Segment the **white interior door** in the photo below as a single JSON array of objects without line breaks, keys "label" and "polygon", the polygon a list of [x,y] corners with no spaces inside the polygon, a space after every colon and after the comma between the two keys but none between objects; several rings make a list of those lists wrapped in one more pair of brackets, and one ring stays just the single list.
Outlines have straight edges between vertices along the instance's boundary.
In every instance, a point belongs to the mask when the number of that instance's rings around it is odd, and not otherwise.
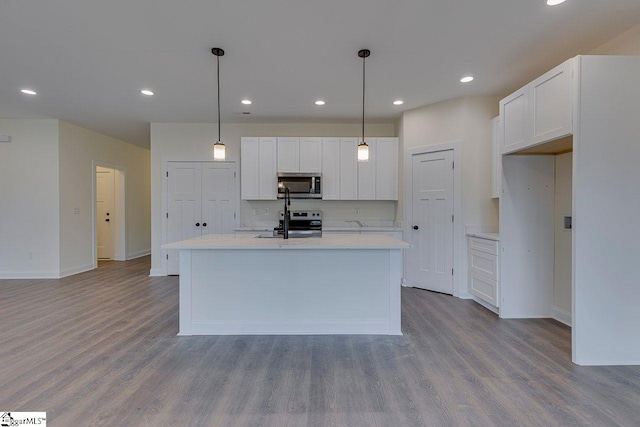
[{"label": "white interior door", "polygon": [[[201,235],[201,207],[202,201],[201,190],[202,186],[201,173],[201,162],[169,162],[168,171],[168,230],[167,239],[168,243],[179,241]],[[167,274],[179,274],[179,250],[167,250]]]},{"label": "white interior door", "polygon": [[439,152],[419,154],[412,156],[412,216],[413,222],[411,231],[412,235],[411,263],[410,282],[413,286],[425,289],[449,294],[453,294],[453,230],[454,194],[453,149]]},{"label": "white interior door", "polygon": [[236,191],[236,166],[232,163],[227,163],[207,162],[202,164],[202,234],[229,234],[233,233],[235,221]]},{"label": "white interior door", "polygon": [[115,209],[115,177],[114,170],[102,167],[96,167],[96,174],[97,232],[97,255],[98,259],[113,259],[114,251],[114,238],[115,224],[114,219]]}]

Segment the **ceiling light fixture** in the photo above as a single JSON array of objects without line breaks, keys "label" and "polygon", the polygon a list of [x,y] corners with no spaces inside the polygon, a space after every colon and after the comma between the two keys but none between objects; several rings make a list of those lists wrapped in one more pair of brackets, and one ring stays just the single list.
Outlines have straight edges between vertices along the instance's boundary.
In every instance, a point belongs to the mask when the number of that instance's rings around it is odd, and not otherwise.
[{"label": "ceiling light fixture", "polygon": [[252,103],[252,101],[248,99],[243,99],[241,102],[242,104],[247,105],[251,105]]},{"label": "ceiling light fixture", "polygon": [[148,96],[153,96],[154,94],[155,93],[150,90],[147,89],[141,90],[141,94]]},{"label": "ceiling light fixture", "polygon": [[217,57],[217,101],[218,123],[218,138],[217,142],[213,145],[213,156],[214,160],[224,161],[226,157],[225,149],[225,145],[221,140],[221,117],[220,106],[220,70],[219,63],[220,57],[224,55],[224,50],[220,48],[212,48],[212,54]]},{"label": "ceiling light fixture", "polygon": [[321,100],[317,100],[316,102],[315,100],[315,104],[319,106],[325,105],[325,101]]},{"label": "ceiling light fixture", "polygon": [[401,105],[405,102],[401,100],[396,100],[392,103],[395,105]]},{"label": "ceiling light fixture", "polygon": [[365,141],[365,66],[366,58],[370,56],[371,52],[367,49],[363,49],[358,52],[358,56],[363,59],[363,68],[362,91],[362,140],[357,148],[357,160],[360,162],[365,162],[369,160],[369,147]]},{"label": "ceiling light fixture", "polygon": [[35,95],[38,93],[34,91],[29,89],[23,89],[20,91],[24,94],[31,95]]},{"label": "ceiling light fixture", "polygon": [[460,82],[464,83],[468,83],[474,80],[474,77],[470,76],[467,76],[460,79]]},{"label": "ceiling light fixture", "polygon": [[547,5],[551,6],[555,6],[565,2],[565,0],[547,0]]}]

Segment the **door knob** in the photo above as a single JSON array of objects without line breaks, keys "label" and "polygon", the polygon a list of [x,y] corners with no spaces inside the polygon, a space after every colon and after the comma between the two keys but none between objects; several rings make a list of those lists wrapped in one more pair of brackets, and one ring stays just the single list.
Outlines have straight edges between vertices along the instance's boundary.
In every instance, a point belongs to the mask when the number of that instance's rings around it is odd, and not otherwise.
[{"label": "door knob", "polygon": [[418,230],[419,228],[419,226],[418,225],[414,225],[413,228],[414,230]]},{"label": "door knob", "polygon": [[207,223],[204,223],[202,224],[204,228],[205,227],[207,226]]},{"label": "door knob", "polygon": [[199,227],[200,225],[199,221],[198,223],[195,224],[196,227]]},{"label": "door knob", "polygon": [[104,220],[107,222],[110,222],[110,219],[108,218]]}]

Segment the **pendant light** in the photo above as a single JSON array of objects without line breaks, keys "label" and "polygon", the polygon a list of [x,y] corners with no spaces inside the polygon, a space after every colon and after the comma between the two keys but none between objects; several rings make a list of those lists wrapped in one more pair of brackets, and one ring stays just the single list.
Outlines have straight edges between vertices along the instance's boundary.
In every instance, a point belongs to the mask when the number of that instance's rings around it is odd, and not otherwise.
[{"label": "pendant light", "polygon": [[371,52],[367,49],[363,49],[358,52],[358,56],[363,59],[362,100],[362,140],[358,146],[357,151],[357,160],[360,162],[364,162],[369,161],[369,147],[365,141],[365,66],[366,58],[370,56]]},{"label": "pendant light", "polygon": [[224,161],[226,157],[225,150],[225,146],[221,139],[221,122],[220,115],[221,117],[220,106],[220,69],[219,65],[220,57],[224,55],[224,50],[220,48],[212,48],[212,54],[217,57],[217,97],[218,129],[218,138],[217,142],[213,145],[213,156],[214,160]]}]

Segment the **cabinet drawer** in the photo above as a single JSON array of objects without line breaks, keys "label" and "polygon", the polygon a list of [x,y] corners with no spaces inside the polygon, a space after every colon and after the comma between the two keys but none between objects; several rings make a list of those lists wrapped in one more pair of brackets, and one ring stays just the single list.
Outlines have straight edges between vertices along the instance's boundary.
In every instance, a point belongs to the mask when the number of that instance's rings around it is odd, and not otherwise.
[{"label": "cabinet drawer", "polygon": [[489,279],[496,281],[498,280],[498,266],[497,257],[498,256],[475,250],[469,250],[469,270],[473,273],[482,275]]},{"label": "cabinet drawer", "polygon": [[476,250],[496,255],[498,254],[498,242],[493,240],[486,239],[473,237],[469,237],[469,249]]},{"label": "cabinet drawer", "polygon": [[497,281],[489,279],[484,276],[470,271],[470,292],[474,295],[496,307],[499,307],[498,285]]}]

